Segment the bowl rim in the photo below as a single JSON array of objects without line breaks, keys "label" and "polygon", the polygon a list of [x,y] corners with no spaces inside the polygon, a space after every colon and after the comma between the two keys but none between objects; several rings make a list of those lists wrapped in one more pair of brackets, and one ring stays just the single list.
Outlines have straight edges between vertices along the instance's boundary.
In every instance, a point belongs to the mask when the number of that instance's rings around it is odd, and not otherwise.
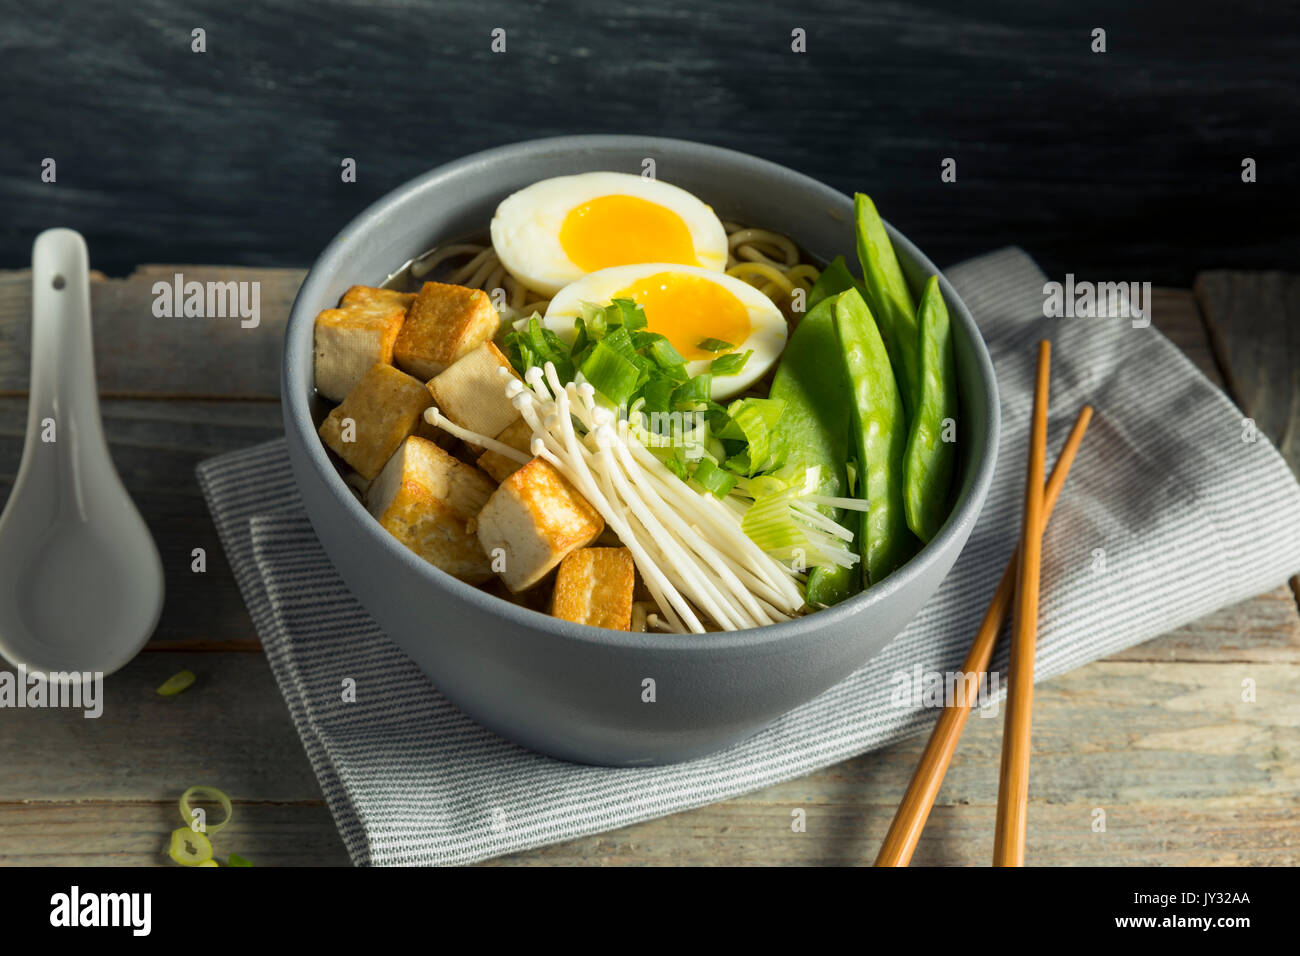
[{"label": "bowl rim", "polygon": [[961,325],[973,347],[974,360],[985,401],[985,446],[976,451],[973,480],[954,506],[940,532],[888,578],[831,607],[789,621],[740,630],[691,634],[619,631],[565,621],[513,603],[460,580],[418,557],[383,529],[336,471],[314,427],[309,396],[290,386],[299,362],[311,363],[315,310],[307,307],[346,265],[356,236],[384,227],[411,198],[439,188],[441,182],[474,166],[534,160],[540,152],[581,152],[607,149],[672,150],[689,159],[697,157],[741,165],[775,180],[795,179],[805,188],[820,193],[831,206],[853,202],[847,195],[803,173],[747,153],[695,141],[653,136],[599,134],[536,138],[482,150],[438,166],[394,188],[358,213],[332,238],[310,268],[294,300],[286,327],[281,362],[281,398],[286,435],[292,432],[305,451],[309,464],[340,509],[360,525],[360,533],[431,586],[488,614],[553,637],[609,650],[670,651],[686,654],[750,650],[802,637],[824,628],[842,626],[921,578],[973,529],[994,475],[1000,432],[1000,403],[992,360],[974,318],[943,272],[906,237],[886,221],[886,228],[894,245],[938,279],[955,324]]}]

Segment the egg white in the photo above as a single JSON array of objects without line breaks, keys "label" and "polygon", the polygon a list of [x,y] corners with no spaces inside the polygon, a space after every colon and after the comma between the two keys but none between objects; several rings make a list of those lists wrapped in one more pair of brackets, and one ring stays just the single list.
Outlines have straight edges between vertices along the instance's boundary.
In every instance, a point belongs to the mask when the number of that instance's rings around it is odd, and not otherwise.
[{"label": "egg white", "polygon": [[[661,263],[652,263],[614,267],[594,272],[566,286],[553,297],[542,323],[570,344],[576,336],[574,320],[581,314],[583,302],[605,306],[618,294],[639,280],[660,273],[668,272],[702,277],[718,285],[735,296],[746,310],[751,329],[744,341],[735,343],[737,353],[753,350],[742,371],[736,375],[714,377],[711,382],[711,397],[718,401],[740,394],[762,378],[777,360],[784,348],[788,337],[788,326],[784,315],[768,297],[747,283],[723,273],[703,268]],[[687,370],[693,376],[707,372],[711,358],[687,362]]]},{"label": "egg white", "polygon": [[717,272],[725,270],[728,254],[727,235],[721,222],[711,208],[686,190],[662,181],[618,172],[594,172],[541,180],[509,196],[498,207],[490,226],[491,242],[498,257],[507,270],[530,289],[549,296],[582,277],[586,273],[569,258],[560,242],[560,231],[567,215],[576,207],[603,196],[624,195],[637,197],[665,208],[679,216],[689,232],[700,267]]}]

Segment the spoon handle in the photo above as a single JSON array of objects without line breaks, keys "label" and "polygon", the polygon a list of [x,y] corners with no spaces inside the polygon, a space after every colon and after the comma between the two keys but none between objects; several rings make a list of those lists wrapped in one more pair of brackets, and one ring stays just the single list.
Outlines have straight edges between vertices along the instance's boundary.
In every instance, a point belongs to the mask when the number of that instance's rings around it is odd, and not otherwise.
[{"label": "spoon handle", "polygon": [[75,448],[79,454],[107,453],[100,416],[95,372],[89,300],[88,251],[82,235],[70,229],[58,228],[42,232],[34,242],[32,263],[33,305],[28,421],[23,460],[53,438],[54,453],[62,459]]}]

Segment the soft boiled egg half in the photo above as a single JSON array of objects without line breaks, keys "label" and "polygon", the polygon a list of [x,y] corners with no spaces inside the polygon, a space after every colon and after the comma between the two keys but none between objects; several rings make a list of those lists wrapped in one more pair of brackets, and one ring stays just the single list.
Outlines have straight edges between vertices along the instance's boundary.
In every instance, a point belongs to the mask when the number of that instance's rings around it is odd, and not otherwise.
[{"label": "soft boiled egg half", "polygon": [[724,227],[711,208],[690,193],[668,183],[624,173],[594,172],[542,180],[511,195],[499,205],[490,226],[491,242],[500,261],[511,274],[530,289],[548,296],[590,273],[617,266],[651,262],[690,266],[719,272],[725,270],[729,247]]},{"label": "soft boiled egg half", "polygon": [[[596,271],[566,286],[551,300],[543,324],[569,343],[576,337],[575,320],[582,312],[582,303],[604,306],[616,299],[632,299],[645,311],[648,331],[663,334],[685,360],[691,376],[707,372],[711,361],[726,353],[753,351],[739,374],[712,377],[710,394],[715,401],[739,394],[763,377],[783,351],[788,334],[785,316],[767,296],[745,282],[717,271],[672,263],[657,262],[613,267]],[[710,339],[733,347],[714,352],[700,347]]]}]

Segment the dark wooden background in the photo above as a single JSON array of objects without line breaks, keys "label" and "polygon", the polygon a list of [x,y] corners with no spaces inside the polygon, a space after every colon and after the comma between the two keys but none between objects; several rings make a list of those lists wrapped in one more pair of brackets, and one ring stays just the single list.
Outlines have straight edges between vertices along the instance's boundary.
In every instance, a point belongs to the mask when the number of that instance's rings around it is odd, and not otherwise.
[{"label": "dark wooden background", "polygon": [[[352,215],[395,185],[450,158],[509,141],[572,132],[639,132],[697,139],[739,148],[795,167],[843,189],[869,190],[890,217],[943,264],[1008,242],[1025,246],[1050,272],[1186,286],[1202,268],[1292,268],[1300,255],[1294,186],[1300,179],[1300,16],[1296,3],[1239,4],[1174,2],[898,3],[659,0],[585,5],[468,0],[404,2],[149,0],[117,5],[78,0],[39,4],[0,0],[0,269],[25,266],[34,234],[51,225],[70,225],[88,236],[94,266],[118,276],[142,261],[305,266]],[[40,163],[47,156],[57,160],[58,183],[41,183]],[[358,160],[358,183],[340,182],[340,159]],[[958,161],[958,183],[940,183],[941,158]],[[1091,29],[1106,28],[1108,53],[1091,53]],[[794,27],[807,30],[807,54],[789,51]],[[507,53],[490,52],[490,32],[507,29]],[[1258,183],[1241,183],[1241,160],[1258,162]],[[192,28],[206,29],[207,53],[190,52]]]}]

